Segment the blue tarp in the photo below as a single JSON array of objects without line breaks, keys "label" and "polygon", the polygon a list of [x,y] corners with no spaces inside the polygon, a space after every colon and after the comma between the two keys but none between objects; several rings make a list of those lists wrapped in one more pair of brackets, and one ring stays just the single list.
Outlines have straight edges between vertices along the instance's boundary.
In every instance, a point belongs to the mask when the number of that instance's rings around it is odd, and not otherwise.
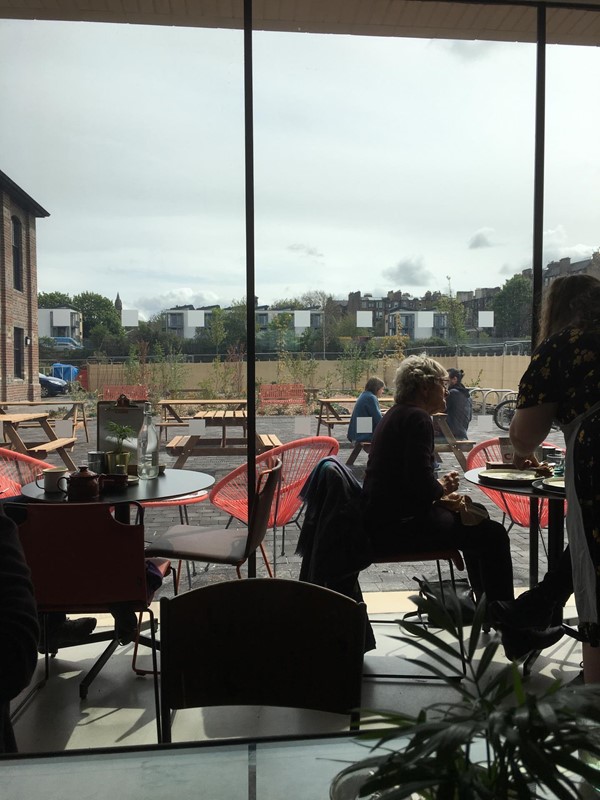
[{"label": "blue tarp", "polygon": [[51,376],[70,382],[75,380],[80,370],[76,367],[68,364],[54,363],[51,368]]}]

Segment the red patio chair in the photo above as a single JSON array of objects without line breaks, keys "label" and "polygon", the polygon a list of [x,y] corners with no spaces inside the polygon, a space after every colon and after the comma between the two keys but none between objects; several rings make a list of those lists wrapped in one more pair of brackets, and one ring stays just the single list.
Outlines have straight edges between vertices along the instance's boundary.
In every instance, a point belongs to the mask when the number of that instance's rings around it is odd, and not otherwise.
[{"label": "red patio chair", "polygon": [[22,486],[35,480],[41,475],[41,471],[51,466],[47,462],[24,455],[4,448],[0,448],[0,500],[20,495]]},{"label": "red patio chair", "polygon": [[[509,531],[515,524],[529,529],[530,519],[530,498],[525,496],[510,494],[482,486],[478,486],[502,512],[510,520]],[[502,462],[503,458],[498,437],[478,443],[467,455],[467,469],[485,467],[487,461]],[[538,506],[539,527],[545,529],[548,525],[548,503],[546,499],[540,499]],[[542,444],[551,446],[546,441]]]},{"label": "red patio chair", "polygon": [[[268,523],[269,528],[282,527],[282,555],[284,554],[285,536],[285,526],[296,521],[303,504],[300,492],[309,475],[322,458],[337,454],[339,450],[339,442],[333,437],[321,436],[298,439],[267,451],[256,458],[257,471],[271,458],[280,458],[282,463],[281,488],[275,518],[275,502],[273,503]],[[244,464],[231,472],[215,485],[209,493],[210,503],[230,514],[232,519],[237,519],[247,524],[248,518],[248,499],[247,466]],[[264,549],[261,547],[264,561],[271,576],[271,570]]]}]

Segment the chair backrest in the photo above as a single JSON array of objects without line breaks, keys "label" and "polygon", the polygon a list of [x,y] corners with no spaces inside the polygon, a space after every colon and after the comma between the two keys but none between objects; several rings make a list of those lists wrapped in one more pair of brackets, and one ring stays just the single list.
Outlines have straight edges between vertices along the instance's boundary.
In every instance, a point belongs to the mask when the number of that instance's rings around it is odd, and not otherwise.
[{"label": "chair backrest", "polygon": [[[329,455],[336,455],[339,450],[339,442],[334,437],[320,436],[295,440],[275,448],[260,455],[256,458],[257,472],[269,458],[280,458],[282,463],[281,485],[277,510],[277,518],[275,518],[275,502],[271,508],[268,527],[285,525],[292,519],[303,503],[299,495],[306,480],[319,461]],[[243,522],[248,522],[248,490],[246,465],[242,465],[234,470],[213,486],[209,496],[211,503]]]},{"label": "chair backrest", "polygon": [[0,499],[5,499],[9,497],[20,495],[22,485],[32,482],[41,475],[41,471],[49,466],[46,462],[0,447],[0,491]]},{"label": "chair backrest", "polygon": [[[528,497],[501,492],[487,487],[479,487],[502,512],[508,516],[512,523],[525,527],[529,527],[530,521],[530,501]],[[499,439],[493,438],[479,443],[466,455],[467,469],[472,469],[486,466],[486,461],[502,462],[503,460]],[[548,502],[543,498],[539,504],[539,524],[541,528],[548,527]]]},{"label": "chair backrest", "polygon": [[327,589],[307,583],[271,578],[223,582],[190,591],[170,599],[161,598],[161,709],[164,741],[170,741],[170,709],[228,705],[252,705],[293,707],[347,714],[360,706],[366,611],[364,604]]},{"label": "chair backrest", "polygon": [[259,473],[257,479],[255,499],[250,519],[248,523],[248,534],[244,556],[245,560],[260,547],[266,535],[272,505],[277,503],[278,489],[280,484],[281,476],[281,460],[277,458],[272,458],[267,469],[263,468]]},{"label": "chair backrest", "polygon": [[32,576],[36,601],[40,611],[61,610],[80,613],[107,611],[110,603],[131,602],[139,610],[147,606],[146,576],[144,553],[144,524],[127,525],[116,521],[111,514],[109,506],[95,503],[56,503],[5,504],[6,513],[18,523],[21,542]]}]

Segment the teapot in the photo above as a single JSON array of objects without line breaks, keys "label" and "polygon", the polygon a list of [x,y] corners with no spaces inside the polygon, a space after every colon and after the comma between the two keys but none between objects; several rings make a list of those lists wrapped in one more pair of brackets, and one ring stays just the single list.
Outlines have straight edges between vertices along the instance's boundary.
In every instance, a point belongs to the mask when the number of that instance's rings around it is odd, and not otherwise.
[{"label": "teapot", "polygon": [[90,501],[98,499],[100,491],[100,476],[84,465],[79,467],[77,472],[72,473],[67,479],[67,494],[68,500],[75,501]]}]

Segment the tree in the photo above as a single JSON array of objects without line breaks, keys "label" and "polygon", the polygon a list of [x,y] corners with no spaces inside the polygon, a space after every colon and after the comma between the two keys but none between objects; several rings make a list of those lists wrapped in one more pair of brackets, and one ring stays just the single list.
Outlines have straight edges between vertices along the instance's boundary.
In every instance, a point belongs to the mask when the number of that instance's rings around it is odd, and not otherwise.
[{"label": "tree", "polygon": [[504,338],[530,338],[532,331],[532,313],[533,291],[531,280],[522,275],[516,275],[506,281],[500,292],[494,298],[493,305],[496,336]]},{"label": "tree", "polygon": [[46,293],[41,291],[38,295],[38,308],[48,309],[69,308],[73,306],[73,301],[68,294],[56,291]]},{"label": "tree", "polygon": [[340,308],[331,295],[322,290],[316,290],[303,294],[301,300],[304,306],[320,308],[321,314],[321,323],[323,354],[323,359],[325,357],[328,339],[332,337],[332,327],[340,316]]},{"label": "tree", "polygon": [[465,306],[453,296],[451,286],[450,279],[448,276],[448,295],[440,297],[437,304],[439,311],[446,313],[448,325],[448,340],[457,344],[466,339],[465,312]]},{"label": "tree", "polygon": [[238,301],[234,300],[224,317],[224,322],[227,335],[226,342],[228,347],[232,346],[245,349],[247,336],[246,327],[246,300],[244,299]]},{"label": "tree", "polygon": [[227,334],[224,318],[224,313],[222,308],[214,308],[208,321],[207,332],[208,337],[214,346],[216,355],[218,356],[221,344],[225,341]]},{"label": "tree", "polygon": [[113,302],[109,299],[97,293],[91,292],[84,292],[73,297],[72,301],[73,307],[81,312],[83,320],[83,334],[84,338],[89,337],[91,331],[99,326],[108,332],[117,335],[121,333],[122,329],[120,318]]}]

